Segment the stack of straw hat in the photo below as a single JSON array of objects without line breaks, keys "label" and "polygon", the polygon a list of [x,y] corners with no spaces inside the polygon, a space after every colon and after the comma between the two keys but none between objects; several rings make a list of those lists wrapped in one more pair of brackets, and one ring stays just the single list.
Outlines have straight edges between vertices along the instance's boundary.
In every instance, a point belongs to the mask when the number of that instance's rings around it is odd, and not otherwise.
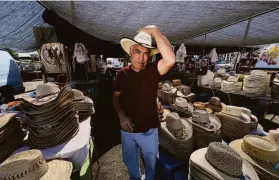
[{"label": "stack of straw hat", "polygon": [[205,148],[199,149],[192,153],[190,158],[189,173],[189,180],[260,180],[256,172],[252,166],[246,161],[242,159],[240,155],[227,145],[223,144],[219,142],[212,142],[209,146]]},{"label": "stack of straw hat", "polygon": [[41,91],[42,96],[30,102],[23,99],[20,107],[25,114],[27,119],[26,119],[29,129],[28,140],[31,147],[36,148],[47,148],[56,146],[69,140],[77,134],[79,130],[79,124],[78,119],[77,112],[75,108],[76,106],[74,102],[75,97],[72,89],[68,86],[66,86],[61,90],[57,87],[50,84],[43,84],[36,87]]},{"label": "stack of straw hat", "polygon": [[243,90],[244,91],[246,95],[251,96],[258,96],[266,94],[267,89],[269,81],[266,71],[254,70],[250,73],[252,74],[248,76],[244,79]]},{"label": "stack of straw hat", "polygon": [[74,102],[76,107],[75,107],[78,112],[79,118],[80,121],[90,116],[95,113],[94,105],[92,99],[83,95],[84,94],[80,91],[75,89],[73,89],[74,97],[75,97]]},{"label": "stack of straw hat", "polygon": [[191,92],[191,87],[189,86],[183,85],[179,85],[181,86],[177,86],[177,91],[178,89],[177,93],[177,97],[182,97],[186,99],[187,101],[192,102],[194,101],[196,96],[195,94]]},{"label": "stack of straw hat", "polygon": [[[164,83],[163,82],[161,90],[160,87],[157,91],[157,95],[161,103],[162,102],[164,104],[173,104],[175,101],[176,96],[177,88],[173,87],[170,83]],[[158,86],[159,88],[159,85]]]},{"label": "stack of straw hat", "polygon": [[186,121],[181,119],[177,113],[172,112],[167,114],[166,122],[161,123],[161,128],[159,128],[159,144],[169,152],[175,156],[180,159],[185,159],[189,158],[193,150],[193,141],[192,137],[193,131],[191,124]]},{"label": "stack of straw hat", "polygon": [[230,141],[241,138],[250,133],[257,128],[258,122],[258,120],[256,116],[252,115],[250,110],[246,108],[242,107],[233,106],[223,105],[223,109],[220,113],[216,113],[217,117],[220,119],[222,126],[221,130],[223,139]]},{"label": "stack of straw hat", "polygon": [[238,139],[233,141],[229,144],[242,158],[246,160],[253,166],[261,180],[272,180],[279,179],[279,173],[278,169],[279,155],[278,146],[266,138],[258,136],[252,135],[247,135],[242,139]]},{"label": "stack of straw hat", "polygon": [[193,138],[194,148],[197,149],[201,148],[206,147],[212,142],[222,142],[221,129],[221,124],[217,116],[208,113],[208,112],[201,110],[195,110],[192,114],[192,118],[185,118],[188,122],[192,124],[193,128]]},{"label": "stack of straw hat", "polygon": [[206,108],[210,108],[212,111],[213,112],[220,112],[222,111],[222,107],[221,100],[217,97],[211,97],[208,103],[205,104]]},{"label": "stack of straw hat", "polygon": [[277,73],[273,81],[272,90],[271,92],[271,96],[275,99],[279,100],[279,74]]},{"label": "stack of straw hat", "polygon": [[171,105],[169,109],[172,111],[174,111],[178,113],[181,117],[190,117],[192,112],[193,112],[194,108],[192,104],[193,103],[187,102],[188,101],[184,98],[182,97],[178,97],[175,99],[175,103]]},{"label": "stack of straw hat", "polygon": [[14,150],[20,146],[24,138],[24,133],[21,128],[20,123],[15,117],[17,115],[14,113],[7,113],[5,114],[0,114],[0,163],[6,159]]},{"label": "stack of straw hat", "polygon": [[228,76],[230,77],[226,80],[222,81],[221,88],[221,90],[227,93],[231,93],[240,92],[242,88],[242,82],[238,82],[238,77],[236,76]]}]

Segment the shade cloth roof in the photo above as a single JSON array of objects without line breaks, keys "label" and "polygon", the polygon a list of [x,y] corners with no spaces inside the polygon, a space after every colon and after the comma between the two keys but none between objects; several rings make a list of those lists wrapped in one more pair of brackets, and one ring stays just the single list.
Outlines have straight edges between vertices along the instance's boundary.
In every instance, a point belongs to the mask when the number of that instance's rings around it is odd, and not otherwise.
[{"label": "shade cloth roof", "polygon": [[[141,2],[58,2],[51,1],[47,2],[43,2],[47,7],[56,12],[59,16],[88,33],[98,38],[113,42],[119,42],[121,37],[133,37],[138,29],[149,24],[155,24],[162,30],[173,43],[178,42],[182,39],[187,39],[202,33],[205,33],[234,22],[268,11],[275,8],[279,8],[279,2],[241,1],[197,1],[179,2],[175,1],[161,2],[156,1],[152,2],[147,1]],[[279,10],[278,10],[253,19],[250,28],[246,44],[251,45],[274,42],[278,41],[279,35],[278,26],[279,28]],[[247,23],[247,21],[245,21],[208,35],[208,45],[237,46],[241,46]],[[195,45],[201,44],[200,38],[195,38],[190,41],[185,41],[186,44]]]},{"label": "shade cloth roof", "polygon": [[[171,41],[173,43],[179,44],[184,41],[186,45],[200,45],[204,43],[204,36],[195,37],[232,23],[240,21],[249,17],[273,10],[273,11],[269,13],[256,17],[252,19],[245,43],[243,42],[245,31],[248,21],[244,21],[214,32],[207,34],[205,44],[211,46],[247,46],[270,43],[279,42],[279,10],[274,9],[279,7],[279,2],[263,1],[196,1],[179,2],[175,1],[157,2],[144,1],[140,2],[136,1],[126,2],[121,1],[113,2],[109,1],[105,2],[93,1],[95,2],[73,1],[42,1],[41,3],[67,21],[76,27],[89,34],[99,39],[115,43],[118,43],[121,37],[133,37],[138,29],[149,24],[154,24],[158,26]],[[38,2],[0,2],[0,49],[7,47],[20,50],[32,51],[36,49],[36,45],[32,29],[34,26],[38,27],[47,26],[41,17],[45,9]]]}]

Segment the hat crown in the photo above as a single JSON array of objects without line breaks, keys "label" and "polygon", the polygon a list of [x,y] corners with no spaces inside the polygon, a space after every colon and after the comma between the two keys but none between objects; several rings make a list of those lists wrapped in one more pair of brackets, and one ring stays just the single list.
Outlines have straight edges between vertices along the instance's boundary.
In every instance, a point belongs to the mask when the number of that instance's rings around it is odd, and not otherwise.
[{"label": "hat crown", "polygon": [[178,113],[172,112],[167,114],[166,115],[166,124],[168,128],[173,129],[179,129],[183,128],[184,125],[183,124],[180,117],[179,117]]},{"label": "hat crown", "polygon": [[77,100],[83,100],[84,98],[84,96],[82,92],[76,89],[72,89],[72,91],[74,94],[74,99]]},{"label": "hat crown", "polygon": [[192,121],[196,123],[200,123],[198,124],[203,123],[201,124],[206,123],[210,122],[209,115],[206,111],[200,110],[195,110],[192,114]]},{"label": "hat crown", "polygon": [[181,97],[177,97],[175,101],[175,105],[179,107],[186,108],[184,107],[188,107],[187,100],[185,98]]},{"label": "hat crown", "polygon": [[243,161],[240,155],[231,148],[230,146],[222,144],[221,142],[214,142],[210,143],[206,153],[205,156],[206,159],[212,166],[220,171],[225,173],[230,176],[235,177],[240,177],[243,175],[242,170],[242,165]]},{"label": "hat crown", "polygon": [[31,179],[31,177],[35,179],[39,179],[47,172],[48,168],[48,166],[42,155],[41,151],[37,150],[27,150],[29,151],[24,151],[20,153],[15,154],[11,156],[5,161],[0,165],[0,179],[8,180],[9,179],[16,179],[14,180],[21,179],[25,179],[23,180]]},{"label": "hat crown", "polygon": [[279,146],[279,130],[270,130],[268,134],[267,138],[278,146]]},{"label": "hat crown", "polygon": [[141,44],[148,45],[148,46],[152,46],[152,39],[151,35],[145,32],[141,31],[134,37],[134,39],[135,41]]},{"label": "hat crown", "polygon": [[219,98],[217,97],[211,97],[209,101],[210,104],[217,105],[221,105],[221,102]]},{"label": "hat crown", "polygon": [[60,90],[58,86],[53,83],[47,82],[49,83],[43,84],[39,84],[36,89],[36,97],[39,97],[48,95],[59,92]]}]

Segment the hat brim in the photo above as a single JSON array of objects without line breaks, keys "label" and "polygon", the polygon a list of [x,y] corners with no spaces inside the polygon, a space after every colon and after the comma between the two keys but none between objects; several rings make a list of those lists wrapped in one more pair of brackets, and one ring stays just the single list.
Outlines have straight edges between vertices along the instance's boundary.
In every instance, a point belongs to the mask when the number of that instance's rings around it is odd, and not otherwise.
[{"label": "hat brim", "polygon": [[129,38],[122,38],[120,41],[120,43],[123,49],[126,53],[130,55],[131,46],[135,45],[136,44],[140,45],[149,49],[150,49],[150,56],[152,56],[159,53],[159,50],[157,48],[143,44]]},{"label": "hat brim", "polygon": [[244,159],[248,161],[251,164],[262,171],[266,174],[270,175],[268,176],[272,176],[275,177],[271,179],[278,179],[279,177],[279,172],[275,167],[274,169],[274,165],[270,164],[262,163],[264,162],[258,161],[253,159],[242,150],[241,146],[243,142],[243,139],[238,139],[233,141],[228,145],[231,147]]},{"label": "hat brim", "polygon": [[[203,149],[199,149],[191,154],[190,159],[193,163],[205,170],[212,175],[212,176],[218,178],[216,179],[232,180],[236,180],[240,178],[237,178],[231,177],[223,173],[215,168],[206,160],[205,155],[207,151],[207,148],[201,148]],[[257,174],[253,168],[248,162],[244,161],[243,160],[242,171],[244,175],[247,175],[251,179],[255,180],[259,180]]]},{"label": "hat brim", "polygon": [[65,180],[69,180],[72,172],[73,166],[72,168],[72,163],[68,161],[55,159],[55,160],[50,161],[46,164],[48,164],[48,170],[40,180],[47,180],[54,179]]}]

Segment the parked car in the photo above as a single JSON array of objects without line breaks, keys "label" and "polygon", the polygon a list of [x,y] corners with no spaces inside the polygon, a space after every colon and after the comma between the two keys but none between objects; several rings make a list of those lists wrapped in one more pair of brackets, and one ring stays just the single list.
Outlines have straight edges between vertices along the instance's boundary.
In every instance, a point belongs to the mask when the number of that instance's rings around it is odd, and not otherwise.
[{"label": "parked car", "polygon": [[21,93],[25,91],[25,88],[22,81],[21,74],[20,70],[15,61],[9,53],[5,51],[0,51],[0,87],[7,85],[9,85],[13,87],[15,91],[16,94]]}]

